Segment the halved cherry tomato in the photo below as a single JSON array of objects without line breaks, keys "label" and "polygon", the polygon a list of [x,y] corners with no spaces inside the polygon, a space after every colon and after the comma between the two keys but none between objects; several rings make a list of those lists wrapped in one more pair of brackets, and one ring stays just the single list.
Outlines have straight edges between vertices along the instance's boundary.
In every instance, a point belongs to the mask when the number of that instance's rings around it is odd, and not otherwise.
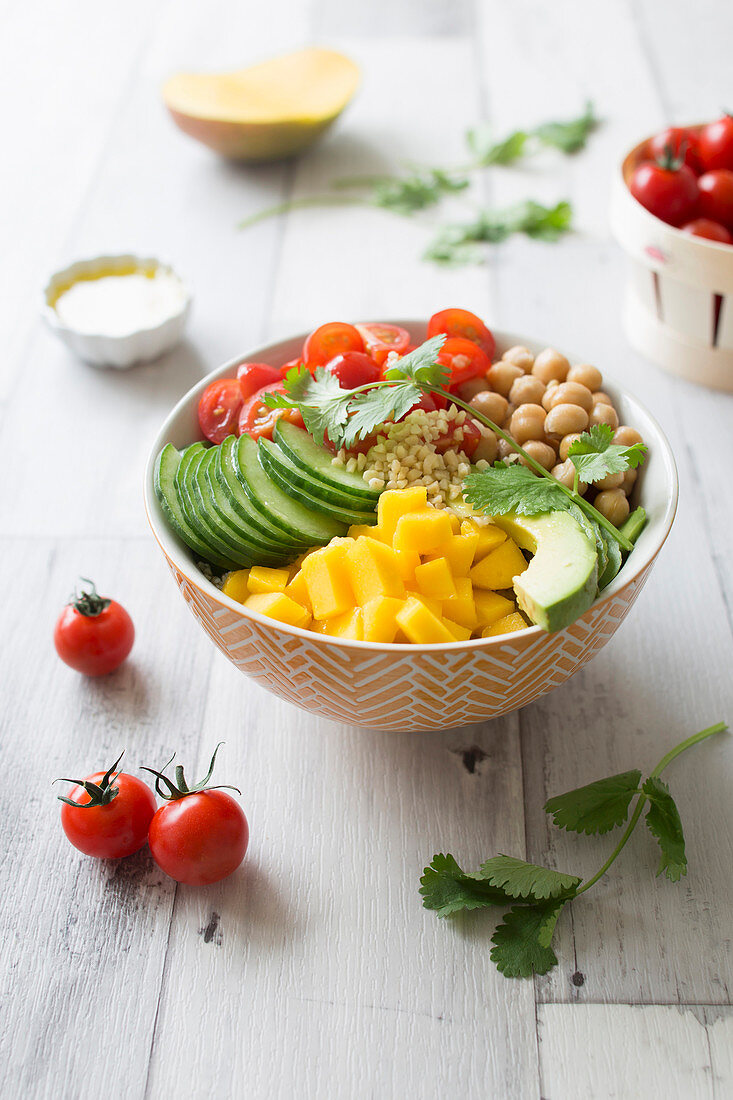
[{"label": "halved cherry tomato", "polygon": [[280,369],[279,374],[281,378],[285,378],[289,370],[305,365],[303,362],[302,357],[298,357],[286,362]]},{"label": "halved cherry tomato", "polygon": [[274,427],[278,419],[282,417],[299,426],[304,427],[303,419],[298,409],[270,408],[263,402],[263,396],[267,393],[281,393],[285,392],[284,382],[281,380],[263,387],[249,398],[243,405],[239,419],[238,430],[239,435],[247,434],[256,439],[262,438],[272,439]]},{"label": "halved cherry tomato", "polygon": [[333,322],[322,325],[311,333],[306,339],[303,349],[303,357],[309,368],[326,364],[337,355],[349,351],[364,352],[364,343],[357,329],[352,325],[340,322]]},{"label": "halved cherry tomato", "polygon": [[721,223],[727,227],[733,228],[733,171],[725,169],[715,169],[704,174],[698,179],[699,195],[697,213],[702,217]]},{"label": "halved cherry tomato", "polygon": [[448,388],[463,384],[467,381],[485,374],[491,368],[491,361],[488,355],[474,342],[460,337],[449,337],[445,342],[438,355],[438,361],[450,369],[450,377],[447,384]]},{"label": "halved cherry tomato", "polygon": [[485,354],[491,359],[495,349],[495,341],[492,333],[485,325],[478,316],[469,311],[457,308],[450,308],[435,313],[429,320],[427,334],[430,337],[443,333],[450,337],[458,337],[469,340],[478,345]]},{"label": "halved cherry tomato", "polygon": [[380,368],[372,358],[363,352],[345,352],[334,357],[326,366],[326,370],[337,378],[341,387],[345,389],[353,389],[379,381],[382,375]]},{"label": "halved cherry tomato", "polygon": [[469,459],[475,451],[482,436],[479,426],[472,418],[467,417],[461,426],[463,433],[463,440],[455,440],[453,431],[440,436],[435,442],[435,446],[438,453],[444,453],[449,450],[463,451]]},{"label": "halved cherry tomato", "polygon": [[205,390],[199,401],[198,410],[198,418],[202,433],[213,443],[218,444],[235,431],[242,407],[244,399],[238,379],[230,378],[212,382]]},{"label": "halved cherry tomato", "polygon": [[258,363],[245,363],[238,366],[237,377],[239,381],[243,399],[245,400],[264,386],[280,380],[281,374],[278,369],[266,364]]},{"label": "halved cherry tomato", "polygon": [[699,153],[699,141],[697,135],[688,129],[681,127],[670,127],[655,135],[648,141],[645,154],[646,158],[653,161],[660,161],[670,151],[673,158],[680,159],[698,175],[702,169],[702,165]]},{"label": "halved cherry tomato", "polygon": [[716,221],[706,218],[698,218],[693,220],[681,227],[683,232],[720,243],[733,244],[733,234],[723,225]]},{"label": "halved cherry tomato", "polygon": [[375,323],[361,323],[356,326],[362,338],[367,352],[380,366],[384,364],[389,354],[394,351],[401,356],[405,354],[410,345],[410,334],[402,327],[386,323],[373,322]]},{"label": "halved cherry tomato", "polygon": [[720,119],[710,123],[703,127],[699,135],[699,153],[702,164],[702,171],[706,172],[716,169],[726,169],[733,170],[733,116],[726,114]]}]

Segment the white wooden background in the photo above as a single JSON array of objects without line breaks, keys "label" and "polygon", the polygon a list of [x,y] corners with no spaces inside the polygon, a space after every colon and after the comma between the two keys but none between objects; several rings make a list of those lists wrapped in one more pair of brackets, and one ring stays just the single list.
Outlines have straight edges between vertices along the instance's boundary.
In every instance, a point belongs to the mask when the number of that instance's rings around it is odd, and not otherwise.
[{"label": "white wooden background", "polygon": [[[123,2],[7,0],[0,5],[0,93],[4,104],[0,236],[2,618],[2,998],[0,1002],[0,1090],[7,1097],[405,1097],[733,1097],[731,747],[725,736],[694,751],[669,774],[686,828],[690,873],[678,886],[654,877],[657,853],[641,830],[605,881],[560,920],[557,970],[537,981],[507,981],[489,963],[490,916],[443,922],[421,908],[418,877],[435,850],[451,850],[467,867],[500,850],[584,874],[601,862],[609,844],[553,832],[541,808],[545,797],[616,770],[651,767],[670,744],[720,718],[733,719],[731,678],[733,583],[730,475],[732,400],[668,378],[631,353],[619,326],[623,260],[607,229],[609,174],[624,147],[664,123],[711,117],[733,102],[730,56],[733,9],[721,0],[622,0],[495,0],[319,0]],[[331,319],[427,314],[450,304],[472,308],[491,322],[577,351],[652,405],[673,443],[681,476],[681,511],[654,574],[629,619],[600,657],[562,688],[521,712],[483,726],[428,735],[376,733],[310,718],[246,680],[218,654],[190,617],[145,526],[140,483],[149,443],[168,408],[203,372],[263,341]],[[461,131],[484,118],[498,131],[574,113],[590,95],[606,121],[583,154],[571,160],[547,153],[519,171],[496,170],[476,187],[475,201],[572,198],[579,232],[554,247],[515,239],[493,252],[487,267],[440,271],[417,260],[430,230],[377,211],[308,211],[239,235],[237,220],[282,197],[319,192],[333,176],[394,167],[404,158],[443,163],[462,159]],[[173,750],[199,768],[223,738],[219,777],[240,784],[253,835],[246,863],[232,879],[208,889],[177,888],[142,854],[112,866],[83,858],[62,839],[51,778],[106,766],[126,746],[128,767],[162,763]],[[310,41],[340,46],[364,65],[364,88],[336,131],[299,163],[246,169],[219,162],[173,129],[160,104],[159,85],[176,68],[231,68]],[[125,374],[98,372],[75,361],[38,324],[38,291],[50,267],[106,249],[140,249],[168,258],[189,278],[196,295],[189,342],[163,361]],[[55,659],[52,622],[80,573],[127,605],[138,627],[134,655],[119,672],[99,682],[83,680]],[[475,746],[479,763],[468,769],[462,751]]]}]

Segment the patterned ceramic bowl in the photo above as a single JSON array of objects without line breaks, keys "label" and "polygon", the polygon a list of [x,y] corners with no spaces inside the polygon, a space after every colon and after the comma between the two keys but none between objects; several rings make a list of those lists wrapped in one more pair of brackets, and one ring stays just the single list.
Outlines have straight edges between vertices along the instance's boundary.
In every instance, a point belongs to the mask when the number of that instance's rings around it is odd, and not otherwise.
[{"label": "patterned ceramic bowl", "polygon": [[[199,572],[190,552],[167,527],[153,490],[153,469],[156,456],[168,441],[180,448],[198,438],[197,404],[202,391],[214,379],[234,375],[241,356],[211,373],[184,396],[166,420],[153,445],[145,476],[145,502],[149,522],[184,599],[203,629],[235,666],[277,695],[321,716],[366,727],[394,730],[428,730],[448,728],[489,719],[521,707],[563,683],[605,645],[634,603],[670,530],[676,510],[678,488],[676,468],[669,445],[657,422],[639,403],[604,380],[604,389],[613,397],[622,422],[636,427],[650,447],[649,455],[635,492],[650,518],[629,561],[589,611],[564,631],[548,635],[537,627],[493,638],[441,645],[391,645],[346,641],[279,624],[247,609],[221,593]],[[304,334],[252,352],[247,359],[279,365],[299,354]],[[495,332],[499,351],[523,343],[536,353],[544,346],[510,334]],[[425,323],[399,320],[417,343],[425,338]]]}]

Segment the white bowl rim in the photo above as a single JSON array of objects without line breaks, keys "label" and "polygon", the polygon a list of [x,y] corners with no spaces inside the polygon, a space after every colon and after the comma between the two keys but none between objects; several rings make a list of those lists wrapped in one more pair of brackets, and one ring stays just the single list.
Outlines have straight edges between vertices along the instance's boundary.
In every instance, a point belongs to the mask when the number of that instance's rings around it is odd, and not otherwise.
[{"label": "white bowl rim", "polygon": [[[190,551],[175,536],[159,513],[160,509],[153,486],[154,465],[159,452],[168,441],[172,425],[181,413],[216,379],[233,375],[237,366],[247,361],[268,362],[268,356],[276,357],[284,344],[305,339],[311,329],[301,333],[272,342],[244,355],[238,355],[212,371],[187,391],[167,416],[154,441],[145,469],[143,491],[146,514],[155,539],[186,580],[241,616],[287,634],[336,647],[392,653],[434,653],[440,651],[460,652],[471,649],[492,650],[520,638],[533,639],[548,633],[535,626],[493,637],[446,643],[380,643],[339,638],[282,623],[246,608],[214,586],[187,556]],[[638,546],[614,579],[588,609],[587,614],[634,582],[656,557],[667,538],[676,513],[679,487],[676,465],[671,448],[658,422],[638,399],[609,382],[604,372],[603,385],[614,397],[622,396],[647,423],[656,437],[653,441],[645,438],[650,450],[662,462],[669,493],[664,512],[658,522],[658,540],[641,553]],[[519,345],[540,349],[554,345],[492,327],[497,344],[507,347]],[[410,330],[426,326],[425,319],[402,319],[384,321]],[[585,362],[580,356],[567,355],[571,362]],[[633,569],[627,573],[629,561],[633,562]]]}]

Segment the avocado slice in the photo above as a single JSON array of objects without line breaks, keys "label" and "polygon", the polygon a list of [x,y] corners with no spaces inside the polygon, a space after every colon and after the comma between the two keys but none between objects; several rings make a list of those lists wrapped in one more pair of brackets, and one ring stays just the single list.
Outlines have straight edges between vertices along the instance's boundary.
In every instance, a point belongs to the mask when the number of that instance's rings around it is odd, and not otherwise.
[{"label": "avocado slice", "polygon": [[570,513],[558,511],[531,517],[511,513],[493,518],[493,522],[514,539],[521,549],[531,551],[533,557],[527,569],[514,579],[514,588],[519,606],[533,622],[549,632],[561,630],[570,624],[587,610],[595,599],[598,587],[598,560],[596,547]]}]

